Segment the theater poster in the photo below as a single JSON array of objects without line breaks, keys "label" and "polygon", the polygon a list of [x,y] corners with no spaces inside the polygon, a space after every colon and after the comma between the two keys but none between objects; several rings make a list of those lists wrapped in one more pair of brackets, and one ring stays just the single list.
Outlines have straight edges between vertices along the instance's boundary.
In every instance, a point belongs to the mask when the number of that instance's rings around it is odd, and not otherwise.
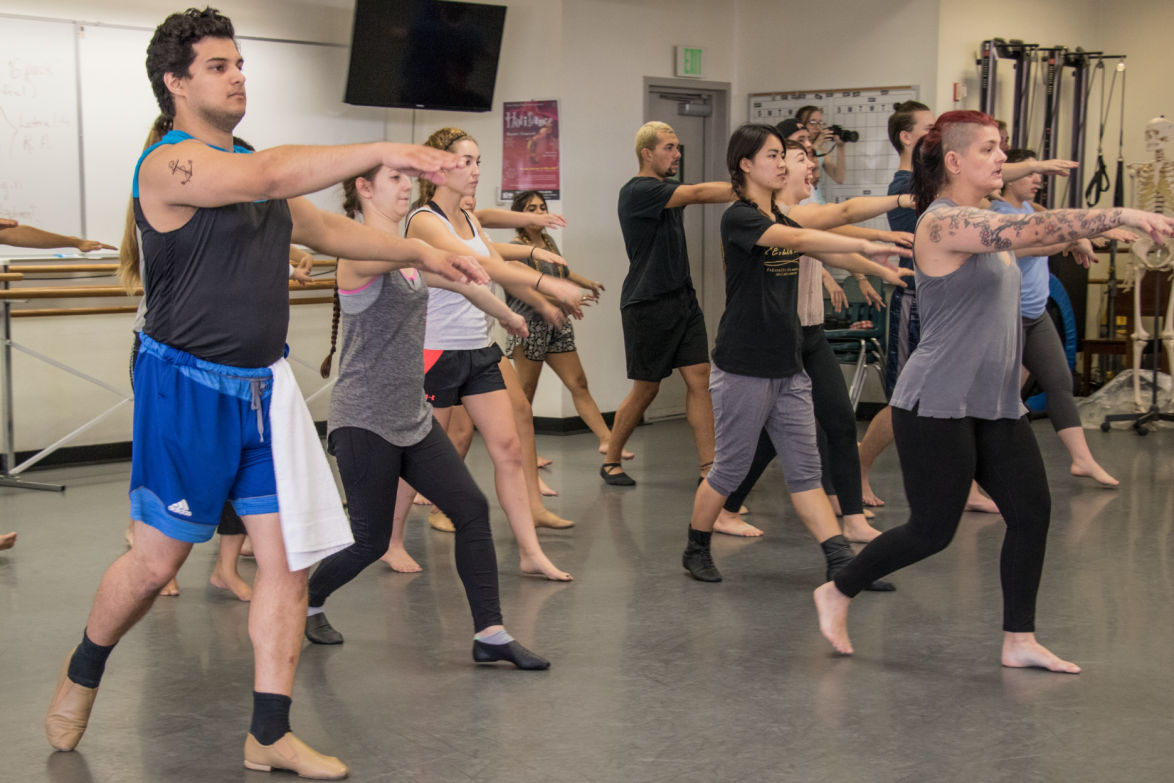
[{"label": "theater poster", "polygon": [[548,200],[558,200],[560,195],[559,128],[558,100],[503,102],[503,147],[502,200],[511,200],[516,193],[528,190],[538,190]]}]

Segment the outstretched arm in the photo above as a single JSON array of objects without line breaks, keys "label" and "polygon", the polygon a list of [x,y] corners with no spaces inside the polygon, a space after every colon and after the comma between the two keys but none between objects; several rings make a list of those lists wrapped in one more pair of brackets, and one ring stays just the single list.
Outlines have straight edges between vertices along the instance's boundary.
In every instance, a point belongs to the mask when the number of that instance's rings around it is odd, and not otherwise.
[{"label": "outstretched arm", "polygon": [[1059,159],[1038,160],[1033,159],[1012,163],[1004,163],[1002,169],[1002,177],[1005,184],[1036,173],[1046,176],[1052,175],[1063,176],[1068,176],[1070,171],[1078,167],[1079,163],[1075,161]]},{"label": "outstretched arm", "polygon": [[94,251],[100,249],[117,250],[116,247],[99,242],[50,232],[26,225],[19,225],[14,222],[11,228],[0,225],[0,244],[20,247],[42,249],[72,247],[84,252]]},{"label": "outstretched arm", "polygon": [[907,285],[903,278],[913,275],[913,271],[908,269],[899,269],[886,264],[877,263],[858,253],[831,253],[817,252],[812,254],[828,265],[844,269],[853,273],[877,276],[891,284],[903,287]]},{"label": "outstretched arm", "polygon": [[193,139],[175,144],[159,147],[144,160],[139,170],[140,198],[144,208],[213,207],[252,201],[287,199],[321,190],[379,165],[385,165],[409,176],[421,176],[434,181],[442,179],[444,171],[463,166],[458,156],[428,147],[384,142],[337,146],[283,146],[245,155],[221,151]]},{"label": "outstretched arm", "polygon": [[857,253],[868,256],[886,257],[890,255],[911,256],[911,251],[906,248],[838,235],[834,233],[812,229],[798,228],[776,223],[766,230],[755,244],[760,246],[784,248],[823,258],[820,253]]},{"label": "outstretched arm", "polygon": [[730,182],[705,182],[689,185],[681,185],[675,189],[665,208],[674,208],[694,204],[717,203],[729,203],[737,199]]},{"label": "outstretched arm", "polygon": [[901,207],[912,208],[915,204],[915,199],[909,194],[878,197],[856,197],[837,204],[804,204],[791,207],[790,217],[805,227],[825,229],[861,222]]},{"label": "outstretched arm", "polygon": [[[478,232],[489,249],[491,256],[477,257],[489,276],[516,296],[527,301],[530,289],[535,288],[538,293],[556,298],[562,306],[577,317],[583,316],[579,307],[580,293],[578,287],[566,281],[551,278],[523,264],[505,262],[492,244],[486,238],[476,223]],[[439,217],[425,211],[418,214],[409,224],[408,235],[422,239],[434,247],[443,249],[451,253],[468,254],[468,247],[450,232]]]},{"label": "outstretched arm", "polygon": [[907,247],[912,247],[914,235],[908,232],[900,231],[869,229],[861,226],[846,225],[828,229],[833,233],[878,242],[887,242]]},{"label": "outstretched arm", "polygon": [[562,215],[550,213],[517,212],[510,210],[489,208],[475,210],[474,215],[484,228],[510,229],[529,228],[561,228],[566,226],[566,220]]},{"label": "outstretched arm", "polygon": [[523,317],[513,311],[486,286],[454,282],[430,273],[424,273],[423,277],[429,286],[453,291],[461,294],[475,306],[490,316],[498,320],[510,335],[524,337],[529,334]]},{"label": "outstretched arm", "polygon": [[1040,247],[1091,237],[1120,226],[1132,226],[1150,235],[1156,242],[1161,243],[1174,232],[1174,219],[1134,209],[1083,210],[1071,209],[1053,210],[1025,215],[1004,214],[971,207],[948,207],[925,214],[918,228],[917,237],[946,252],[968,255],[972,254]]},{"label": "outstretched arm", "polygon": [[418,239],[405,239],[356,222],[342,216],[320,210],[305,198],[295,198],[288,201],[293,222],[292,242],[309,246],[326,255],[356,259],[370,259],[354,262],[356,274],[372,277],[390,270],[406,267],[417,267],[455,281],[486,284],[490,279],[478,262],[467,253],[442,251]]}]

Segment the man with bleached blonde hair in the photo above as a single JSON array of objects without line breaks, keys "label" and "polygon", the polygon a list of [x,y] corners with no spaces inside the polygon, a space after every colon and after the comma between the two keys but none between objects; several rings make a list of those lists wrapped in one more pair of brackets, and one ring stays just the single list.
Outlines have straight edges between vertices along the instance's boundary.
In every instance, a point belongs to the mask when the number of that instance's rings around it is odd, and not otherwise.
[{"label": "man with bleached blonde hair", "polygon": [[671,126],[662,122],[648,122],[638,130],[634,144],[640,171],[620,190],[618,212],[630,266],[620,295],[628,378],[634,382],[631,390],[618,408],[600,477],[610,485],[631,486],[636,482],[621,469],[624,445],[658,392],[661,381],[677,368],[687,386],[686,409],[698,452],[701,477],[707,472],[713,461],[714,437],[712,406],[708,390],[709,371],[708,344],[704,320],[691,279],[683,223],[683,208],[688,204],[727,203],[736,198],[729,182],[711,182],[688,185],[665,180],[677,174],[681,155],[679,140]]}]

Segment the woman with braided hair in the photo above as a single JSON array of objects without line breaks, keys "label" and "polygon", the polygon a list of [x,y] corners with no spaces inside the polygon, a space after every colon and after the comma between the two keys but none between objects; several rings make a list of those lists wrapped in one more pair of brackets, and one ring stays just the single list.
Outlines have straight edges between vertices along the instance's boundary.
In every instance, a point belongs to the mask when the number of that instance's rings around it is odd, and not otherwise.
[{"label": "woman with braided hair", "polygon": [[[508,661],[523,669],[547,669],[550,663],[513,640],[502,625],[496,556],[489,524],[488,504],[436,419],[424,393],[424,318],[430,293],[423,276],[415,269],[396,270],[381,262],[339,259],[330,352],[321,366],[323,377],[329,376],[342,322],[340,374],[333,391],[328,419],[328,449],[336,457],[347,499],[354,545],[323,560],[310,578],[306,637],[316,644],[340,644],[344,638],[328,622],[323,608],[327,598],[381,556],[388,546],[402,478],[425,491],[454,523],[456,564],[472,611],[475,631],[473,654],[475,662]],[[411,179],[399,172],[380,166],[343,182],[347,215],[375,228],[395,234],[410,205]],[[522,320],[503,306],[500,313],[509,329],[523,328]]]},{"label": "woman with braided hair", "polygon": [[[737,200],[723,215],[721,229],[726,278],[726,302],[712,356],[710,384],[715,426],[715,459],[713,468],[697,488],[682,565],[698,580],[716,582],[722,578],[710,555],[710,537],[723,503],[747,475],[759,433],[765,428],[773,441],[798,515],[821,544],[835,543],[841,532],[823,488],[810,381],[802,366],[802,334],[798,312],[799,257],[811,253],[832,265],[880,276],[900,286],[896,271],[853,254],[885,259],[892,254],[907,255],[910,251],[895,246],[803,228],[783,214],[776,201],[788,178],[785,143],[776,127],[748,123],[735,131],[727,147],[727,165]],[[834,573],[852,555],[836,546],[836,557],[828,556],[828,573]],[[796,175],[807,175],[806,164]]]},{"label": "woman with braided hair", "polygon": [[917,288],[922,325],[920,342],[906,363],[892,395],[893,428],[910,508],[910,520],[877,536],[847,567],[813,593],[821,632],[842,655],[854,652],[847,630],[847,614],[851,599],[873,580],[935,554],[948,546],[960,521],[973,479],[993,497],[1007,525],[999,562],[1003,601],[1002,665],[1009,667],[1033,667],[1078,674],[1080,667],[1059,657],[1036,640],[1035,611],[1050,518],[1050,497],[1043,462],[1019,395],[1023,340],[1020,312],[1021,276],[1013,251],[1031,250],[1027,255],[1048,255],[1068,249],[1092,256],[1087,239],[1119,226],[1134,226],[1161,242],[1174,233],[1174,220],[1132,209],[1044,211],[1027,215],[999,214],[980,207],[987,195],[1003,186],[1003,153],[995,120],[980,111],[955,111],[942,114],[913,150],[912,189],[920,215],[915,234]]}]

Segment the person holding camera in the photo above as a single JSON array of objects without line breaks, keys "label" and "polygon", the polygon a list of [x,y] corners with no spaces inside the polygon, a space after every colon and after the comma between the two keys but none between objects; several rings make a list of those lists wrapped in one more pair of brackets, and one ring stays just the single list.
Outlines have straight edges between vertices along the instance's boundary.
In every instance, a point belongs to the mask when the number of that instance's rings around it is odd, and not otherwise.
[{"label": "person holding camera", "polygon": [[826,126],[823,119],[822,109],[813,105],[800,107],[795,118],[801,127],[807,130],[811,143],[819,155],[823,170],[838,184],[843,184],[846,174],[845,143],[857,141],[860,135],[856,132],[843,129],[836,125]]}]

